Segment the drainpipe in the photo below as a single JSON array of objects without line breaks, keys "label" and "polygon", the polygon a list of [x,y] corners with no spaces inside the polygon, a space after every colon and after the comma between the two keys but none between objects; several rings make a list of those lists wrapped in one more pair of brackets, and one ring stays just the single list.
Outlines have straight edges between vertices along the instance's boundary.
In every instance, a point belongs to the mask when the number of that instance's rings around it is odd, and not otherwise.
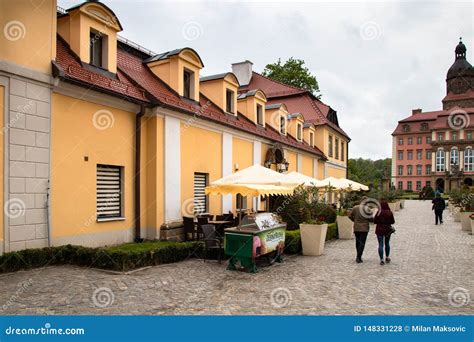
[{"label": "drainpipe", "polygon": [[136,114],[135,133],[135,175],[134,179],[135,183],[134,185],[135,191],[135,229],[135,237],[134,241],[138,243],[143,242],[143,240],[141,237],[141,232],[140,209],[140,197],[141,195],[140,190],[140,186],[141,182],[140,179],[141,149],[141,119],[145,113],[145,109],[143,105],[141,105],[140,112]]}]

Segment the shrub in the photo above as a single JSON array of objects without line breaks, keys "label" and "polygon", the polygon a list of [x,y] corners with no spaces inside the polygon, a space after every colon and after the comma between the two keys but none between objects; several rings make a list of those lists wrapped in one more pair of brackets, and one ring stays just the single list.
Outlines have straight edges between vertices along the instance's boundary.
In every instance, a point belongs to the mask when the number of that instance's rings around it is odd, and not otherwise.
[{"label": "shrub", "polygon": [[333,223],[336,221],[337,215],[337,211],[331,205],[323,203],[313,203],[312,207],[311,208],[311,217],[315,219],[317,221],[329,223]]},{"label": "shrub", "polygon": [[[302,250],[300,231],[299,229],[295,230],[286,232],[285,243],[285,252],[289,254],[296,254],[301,252]],[[331,223],[333,224],[328,224],[326,239],[326,241],[338,238],[338,232],[336,223]]]},{"label": "shrub", "polygon": [[68,245],[64,246],[41,248],[43,249],[31,249],[8,253],[3,254],[0,258],[0,273],[10,272],[27,269],[52,265],[61,265],[65,264],[92,267],[120,271],[126,271],[142,267],[174,262],[181,261],[191,257],[202,256],[203,244],[200,242],[172,242],[150,241],[143,244],[147,246],[145,248],[140,244],[127,244],[113,247],[95,248]]}]

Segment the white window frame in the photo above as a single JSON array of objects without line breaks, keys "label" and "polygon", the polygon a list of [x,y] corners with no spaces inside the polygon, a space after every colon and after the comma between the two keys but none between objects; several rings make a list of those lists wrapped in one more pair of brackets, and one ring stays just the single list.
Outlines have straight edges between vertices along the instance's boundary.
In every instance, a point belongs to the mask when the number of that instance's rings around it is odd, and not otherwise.
[{"label": "white window frame", "polygon": [[474,171],[474,151],[471,147],[467,147],[464,151],[464,171]]},{"label": "white window frame", "polygon": [[450,165],[459,165],[459,150],[456,148],[452,148],[450,152]]},{"label": "white window frame", "polygon": [[436,172],[444,172],[445,170],[445,153],[443,149],[439,149],[436,153],[435,162],[436,168]]},{"label": "white window frame", "polygon": [[97,222],[120,220],[124,220],[125,219],[123,215],[124,211],[123,181],[124,175],[124,169],[122,166],[101,164],[96,164],[96,218]]}]

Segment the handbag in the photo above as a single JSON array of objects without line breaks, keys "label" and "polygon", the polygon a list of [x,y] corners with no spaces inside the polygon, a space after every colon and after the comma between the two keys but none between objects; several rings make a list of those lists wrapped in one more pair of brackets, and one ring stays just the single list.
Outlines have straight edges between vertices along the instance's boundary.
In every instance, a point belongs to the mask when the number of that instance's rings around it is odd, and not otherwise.
[{"label": "handbag", "polygon": [[390,235],[396,232],[396,229],[391,225],[389,228],[389,235]]}]

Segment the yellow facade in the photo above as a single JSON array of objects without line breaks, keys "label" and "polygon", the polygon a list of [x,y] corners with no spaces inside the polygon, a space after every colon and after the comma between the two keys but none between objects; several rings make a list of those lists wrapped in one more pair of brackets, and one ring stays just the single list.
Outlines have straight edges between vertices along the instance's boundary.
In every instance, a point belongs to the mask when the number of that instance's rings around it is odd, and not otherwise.
[{"label": "yellow facade", "polygon": [[262,91],[257,91],[255,95],[251,96],[247,96],[246,98],[238,100],[238,111],[248,118],[248,119],[258,125],[257,118],[257,105],[260,105],[262,109],[262,120],[263,118],[262,126],[265,127],[265,108],[266,98]]},{"label": "yellow facade", "polygon": [[[85,101],[55,93],[52,98],[51,139],[52,154],[51,163],[51,225],[52,238],[59,237],[129,229],[134,227],[133,195],[134,179],[134,144],[135,114]],[[102,164],[122,166],[124,174],[123,187],[124,202],[123,207],[124,220],[107,222],[96,222],[96,172],[97,164]],[[108,125],[104,126],[100,119],[107,119]]]},{"label": "yellow facade", "polygon": [[285,153],[285,157],[289,164],[288,168],[288,172],[297,171],[297,153],[294,153],[296,152],[286,150]]},{"label": "yellow facade", "polygon": [[155,116],[142,118],[141,167],[141,215],[144,219],[142,226],[155,231],[155,235],[159,236],[159,228],[164,221],[164,175],[163,171],[164,149],[163,137],[164,125],[163,118]]},{"label": "yellow facade", "polygon": [[4,60],[42,73],[51,74],[51,61],[55,59],[56,53],[56,1],[32,1],[26,0],[6,1],[4,0],[0,2],[0,22],[2,30],[2,34],[0,34],[0,60]]},{"label": "yellow facade", "polygon": [[305,155],[302,156],[302,161],[301,166],[302,168],[300,172],[308,176],[313,177],[313,158],[309,156]]},{"label": "yellow facade", "polygon": [[[208,182],[212,182],[222,177],[222,134],[201,128],[185,125],[187,124],[181,123],[181,135],[180,139],[181,145],[181,198],[182,204],[189,202],[194,198],[194,172],[209,174]],[[222,203],[221,196],[209,196],[209,213],[216,215],[222,213]]]}]

